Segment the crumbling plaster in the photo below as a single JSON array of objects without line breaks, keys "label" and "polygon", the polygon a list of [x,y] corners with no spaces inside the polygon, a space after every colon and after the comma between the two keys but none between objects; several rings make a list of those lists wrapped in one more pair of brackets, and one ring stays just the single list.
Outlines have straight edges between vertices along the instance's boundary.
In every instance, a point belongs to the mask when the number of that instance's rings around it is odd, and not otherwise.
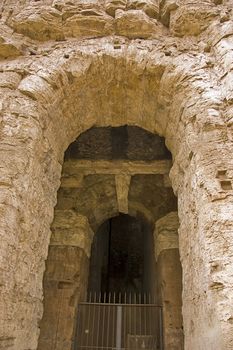
[{"label": "crumbling plaster", "polygon": [[[173,155],[173,165],[170,175],[173,187],[178,197],[178,207],[180,223],[179,237],[183,274],[183,310],[185,341],[185,350],[233,349],[232,273],[232,225],[233,219],[232,188],[232,80],[233,44],[232,1],[159,1],[159,14],[157,20],[143,9],[137,10],[124,8],[116,11],[115,17],[107,13],[106,5],[101,1],[89,1],[96,13],[96,6],[101,14],[91,14],[87,21],[78,13],[66,19],[66,24],[59,27],[59,22],[64,13],[79,11],[76,6],[85,9],[87,1],[74,2],[70,11],[66,2],[39,1],[20,1],[15,7],[15,1],[6,0],[1,3],[0,42],[0,91],[1,165],[0,196],[1,258],[0,341],[1,347],[16,350],[36,350],[39,332],[38,323],[42,316],[42,280],[50,237],[50,225],[53,219],[53,210],[60,181],[63,154],[70,143],[82,132],[94,125],[101,126],[136,125],[164,136],[168,147]],[[163,18],[163,11],[171,16]]]}]

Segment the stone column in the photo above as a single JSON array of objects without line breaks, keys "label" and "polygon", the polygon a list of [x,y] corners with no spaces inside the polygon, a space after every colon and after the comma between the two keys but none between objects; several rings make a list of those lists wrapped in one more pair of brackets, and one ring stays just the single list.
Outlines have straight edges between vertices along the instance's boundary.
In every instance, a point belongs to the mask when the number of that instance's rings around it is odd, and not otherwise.
[{"label": "stone column", "polygon": [[77,310],[78,302],[84,298],[87,287],[89,262],[90,251],[93,234],[86,217],[77,214],[71,210],[55,210],[55,218],[52,227],[52,233],[44,280],[44,314],[40,326],[41,330],[40,334],[38,350],[71,350],[75,334],[76,328]]},{"label": "stone column", "polygon": [[[205,136],[207,142],[203,142],[193,153],[182,182],[178,189],[178,202],[180,222],[179,235],[179,242],[183,276],[183,309],[185,344],[185,349],[216,350],[233,349],[233,275],[232,271],[233,251],[232,239],[233,225],[233,190],[232,141],[228,141],[224,130],[215,126],[213,131],[209,129]],[[214,137],[219,138],[217,143]]]},{"label": "stone column", "polygon": [[178,237],[178,227],[179,223],[178,219],[177,212],[171,212],[156,222],[154,235],[155,245],[155,251],[158,269],[158,285],[160,302],[163,308],[163,329],[165,350],[183,350],[182,305],[182,272],[179,254]]}]

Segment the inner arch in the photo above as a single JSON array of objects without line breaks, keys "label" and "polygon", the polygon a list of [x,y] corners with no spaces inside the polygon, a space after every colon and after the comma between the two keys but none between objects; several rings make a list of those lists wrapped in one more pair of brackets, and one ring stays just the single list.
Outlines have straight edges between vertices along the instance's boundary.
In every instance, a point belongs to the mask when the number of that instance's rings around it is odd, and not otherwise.
[{"label": "inner arch", "polygon": [[139,160],[148,161],[166,159],[171,159],[171,154],[165,145],[165,139],[156,134],[150,132],[137,126],[124,125],[117,127],[92,127],[80,135],[68,148],[65,153],[65,160],[74,159],[93,159],[97,160],[101,159],[110,160],[117,160],[122,159],[135,161]]},{"label": "inner arch", "polygon": [[146,294],[155,295],[155,283],[156,279],[154,254],[153,233],[151,225],[140,218],[136,218],[125,214],[121,214],[106,221],[100,226],[95,235],[92,245],[90,264],[88,289],[88,293],[91,293],[103,296],[105,292],[107,295],[116,293],[117,296],[121,295],[140,295],[142,296]]},{"label": "inner arch", "polygon": [[[52,229],[52,233],[44,280],[44,314],[41,324],[39,350],[51,350],[52,344],[72,350],[74,344],[78,344],[77,327],[77,314],[80,304],[88,293],[129,293],[153,295],[164,310],[164,328],[168,333],[167,340],[173,339],[174,331],[177,342],[182,343],[181,290],[181,274],[178,245],[178,236],[177,201],[174,195],[169,178],[169,173],[172,163],[171,155],[165,145],[165,139],[139,127],[126,125],[111,127],[93,127],[82,134],[69,146],[65,154],[61,181]],[[100,244],[97,237],[107,235],[108,228],[112,225],[111,237],[115,239],[115,248],[109,247],[113,264],[109,264],[110,269],[106,269],[106,262],[101,261],[101,253],[95,251],[96,243],[103,247],[109,243],[109,236]],[[169,293],[176,283],[177,300]],[[108,278],[104,278],[102,271],[105,267]],[[165,309],[167,297],[171,306]],[[59,311],[53,305],[60,305]]]}]

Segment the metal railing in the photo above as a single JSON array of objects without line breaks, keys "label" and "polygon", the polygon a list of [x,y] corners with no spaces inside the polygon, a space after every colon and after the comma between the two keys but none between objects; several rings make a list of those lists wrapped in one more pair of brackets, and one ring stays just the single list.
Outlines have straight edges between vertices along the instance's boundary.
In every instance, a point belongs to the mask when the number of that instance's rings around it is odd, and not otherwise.
[{"label": "metal railing", "polygon": [[88,302],[83,302],[79,304],[78,311],[77,329],[76,333],[74,350],[138,350],[142,349],[147,350],[163,350],[162,313],[162,308],[154,303],[149,295],[113,295],[94,295],[90,296]]}]

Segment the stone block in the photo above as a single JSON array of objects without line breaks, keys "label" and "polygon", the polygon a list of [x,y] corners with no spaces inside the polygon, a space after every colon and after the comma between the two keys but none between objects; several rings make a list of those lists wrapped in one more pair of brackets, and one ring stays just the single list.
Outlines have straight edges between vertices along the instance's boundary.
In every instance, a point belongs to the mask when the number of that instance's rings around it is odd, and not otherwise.
[{"label": "stone block", "polygon": [[158,25],[156,20],[150,18],[141,10],[130,10],[125,12],[121,10],[116,10],[116,34],[125,36],[131,39],[138,38],[146,39],[150,37],[154,34],[156,34]]}]

